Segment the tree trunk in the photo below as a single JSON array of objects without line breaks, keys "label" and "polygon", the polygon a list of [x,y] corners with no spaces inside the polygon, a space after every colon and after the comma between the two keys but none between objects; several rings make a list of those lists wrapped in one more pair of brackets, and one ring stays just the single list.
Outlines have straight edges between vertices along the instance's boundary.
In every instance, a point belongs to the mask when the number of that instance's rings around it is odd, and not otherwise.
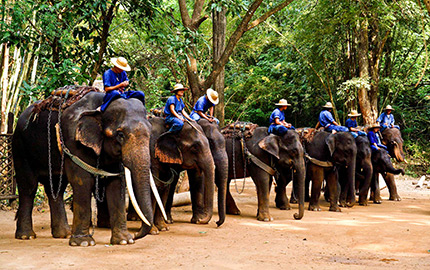
[{"label": "tree trunk", "polygon": [[7,44],[8,43],[3,43],[3,52],[2,65],[1,88],[2,92],[1,109],[1,120],[0,133],[4,135],[7,131],[7,119],[6,115],[7,97],[8,80],[9,62],[9,48]]},{"label": "tree trunk", "polygon": [[[226,10],[224,7],[220,12],[214,11],[213,14],[213,63],[218,62],[225,48],[226,22]],[[224,109],[225,105],[224,92],[225,69],[223,66],[220,73],[217,77],[214,82],[214,90],[218,92],[219,96],[219,104],[215,108],[215,116],[220,120],[220,126],[224,126]]]},{"label": "tree trunk", "polygon": [[[369,48],[368,35],[368,22],[365,18],[358,26],[359,37],[358,46],[358,55],[359,73],[359,77],[363,79],[370,79],[369,69],[368,48]],[[358,96],[360,108],[361,112],[363,116],[363,124],[370,124],[374,123],[376,119],[373,115],[370,100],[368,94],[368,90],[364,87],[358,88]]]},{"label": "tree trunk", "polygon": [[427,10],[430,16],[430,0],[424,0],[425,5]]}]

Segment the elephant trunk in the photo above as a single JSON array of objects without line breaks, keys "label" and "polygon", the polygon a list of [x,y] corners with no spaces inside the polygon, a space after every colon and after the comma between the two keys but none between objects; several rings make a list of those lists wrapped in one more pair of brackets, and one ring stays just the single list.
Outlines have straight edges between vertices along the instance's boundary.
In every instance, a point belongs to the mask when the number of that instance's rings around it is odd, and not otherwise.
[{"label": "elephant trunk", "polygon": [[302,160],[295,165],[294,169],[294,173],[293,190],[297,191],[298,201],[298,213],[295,213],[294,216],[295,219],[298,220],[302,219],[304,215],[304,211],[305,189],[305,170],[304,159],[300,159]]},{"label": "elephant trunk", "polygon": [[365,160],[364,160],[361,166],[363,170],[363,180],[360,181],[359,194],[359,204],[364,203],[367,201],[368,193],[373,173],[373,167],[370,158]]},{"label": "elephant trunk", "polygon": [[[139,211],[136,206],[138,206],[149,224],[143,221],[140,230],[134,235],[135,239],[141,238],[148,234],[153,224],[153,212],[151,195],[150,176],[149,148],[145,150],[140,147],[136,149],[135,147],[127,151],[127,147],[123,147],[123,164],[131,171],[131,186],[136,199],[136,205],[132,202],[137,212]],[[143,153],[149,153],[146,155]]]},{"label": "elephant trunk", "polygon": [[352,207],[354,206],[356,201],[355,192],[355,178],[356,158],[356,153],[354,153],[350,164],[351,165],[346,168],[347,172],[347,191],[347,201],[346,203],[347,207]]},{"label": "elephant trunk", "polygon": [[388,163],[387,161],[386,168],[386,172],[391,173],[396,175],[400,174],[404,175],[405,173],[403,169],[396,169],[393,165],[390,159]]},{"label": "elephant trunk", "polygon": [[227,190],[228,172],[228,158],[225,150],[220,157],[215,157],[216,168],[215,169],[215,180],[218,190],[218,211],[219,219],[216,223],[218,227],[224,223],[226,215],[226,194]]},{"label": "elephant trunk", "polygon": [[209,154],[207,160],[206,158],[203,162],[203,177],[204,185],[204,211],[205,215],[204,216],[200,221],[201,224],[207,224],[211,220],[213,213],[213,199],[214,193],[215,167],[214,162],[211,154]]}]

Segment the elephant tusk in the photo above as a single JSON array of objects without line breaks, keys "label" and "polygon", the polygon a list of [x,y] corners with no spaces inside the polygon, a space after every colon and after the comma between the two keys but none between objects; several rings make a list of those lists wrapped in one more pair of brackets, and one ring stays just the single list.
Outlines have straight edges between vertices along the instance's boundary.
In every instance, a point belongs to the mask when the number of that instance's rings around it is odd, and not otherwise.
[{"label": "elephant tusk", "polygon": [[136,212],[140,218],[141,218],[144,223],[151,227],[152,226],[148,220],[146,218],[142,212],[135,197],[132,185],[131,173],[129,169],[126,167],[124,167],[125,172],[125,176],[128,193],[133,206],[135,208]]},{"label": "elephant tusk", "polygon": [[155,198],[159,206],[162,213],[164,219],[167,221],[167,216],[162,202],[159,194],[154,180],[152,174],[150,170],[150,182],[151,188],[153,192]]}]

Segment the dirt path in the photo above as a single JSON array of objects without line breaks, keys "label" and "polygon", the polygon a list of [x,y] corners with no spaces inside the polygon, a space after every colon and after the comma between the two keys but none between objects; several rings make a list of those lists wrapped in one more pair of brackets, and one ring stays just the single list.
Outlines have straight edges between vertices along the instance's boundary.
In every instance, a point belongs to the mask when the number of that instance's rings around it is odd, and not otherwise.
[{"label": "dirt path", "polygon": [[[0,269],[117,269],[121,267],[141,269],[315,269],[430,269],[430,189],[414,190],[409,180],[397,180],[402,202],[389,202],[387,188],[381,192],[384,200],[381,205],[370,204],[366,207],[358,206],[348,209],[342,209],[342,213],[328,212],[328,203],[321,202],[323,212],[312,212],[306,211],[303,220],[295,221],[292,216],[296,211],[296,205],[289,211],[282,211],[274,208],[274,199],[271,200],[271,213],[275,220],[269,223],[260,222],[255,219],[257,201],[253,184],[247,182],[245,192],[241,194],[233,193],[242,212],[242,216],[228,216],[225,224],[217,230],[214,218],[209,225],[194,225],[189,223],[191,216],[191,207],[187,206],[174,209],[173,216],[175,222],[168,231],[156,236],[148,236],[129,246],[109,246],[110,231],[105,229],[96,229],[94,237],[97,243],[95,247],[82,248],[78,247],[68,247],[68,239],[53,239],[50,234],[50,225],[49,212],[40,213],[35,211],[33,218],[38,239],[28,241],[14,240],[14,211],[0,211]],[[139,226],[138,222],[128,222],[130,231],[136,231]]]}]

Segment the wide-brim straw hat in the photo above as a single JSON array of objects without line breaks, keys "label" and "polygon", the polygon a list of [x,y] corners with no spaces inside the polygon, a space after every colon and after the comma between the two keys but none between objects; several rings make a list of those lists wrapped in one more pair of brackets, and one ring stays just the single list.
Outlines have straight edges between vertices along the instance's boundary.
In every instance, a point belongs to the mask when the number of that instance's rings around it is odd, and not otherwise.
[{"label": "wide-brim straw hat", "polygon": [[387,105],[385,109],[386,110],[394,110],[391,105]]},{"label": "wide-brim straw hat", "polygon": [[179,90],[183,90],[185,91],[189,89],[185,87],[181,84],[179,83],[177,84],[176,84],[171,92],[175,92]]},{"label": "wide-brim straw hat", "polygon": [[382,127],[379,125],[381,124],[375,123],[373,125],[372,123],[369,127],[368,125],[368,129],[378,128]]},{"label": "wide-brim straw hat", "polygon": [[323,107],[324,108],[329,108],[333,109],[333,106],[331,102],[327,102]]},{"label": "wide-brim straw hat", "polygon": [[286,99],[282,99],[277,103],[274,104],[277,106],[290,106],[292,105],[288,103]]},{"label": "wide-brim straw hat", "polygon": [[361,115],[361,113],[358,113],[357,110],[351,110],[351,113],[347,115],[350,117],[357,117]]},{"label": "wide-brim straw hat", "polygon": [[217,105],[219,102],[219,97],[218,93],[214,90],[210,88],[208,90],[207,88],[206,95],[207,97],[212,104]]},{"label": "wide-brim straw hat", "polygon": [[130,71],[131,69],[127,62],[127,60],[123,57],[119,57],[117,58],[113,58],[111,59],[111,63],[118,68],[125,71]]}]

